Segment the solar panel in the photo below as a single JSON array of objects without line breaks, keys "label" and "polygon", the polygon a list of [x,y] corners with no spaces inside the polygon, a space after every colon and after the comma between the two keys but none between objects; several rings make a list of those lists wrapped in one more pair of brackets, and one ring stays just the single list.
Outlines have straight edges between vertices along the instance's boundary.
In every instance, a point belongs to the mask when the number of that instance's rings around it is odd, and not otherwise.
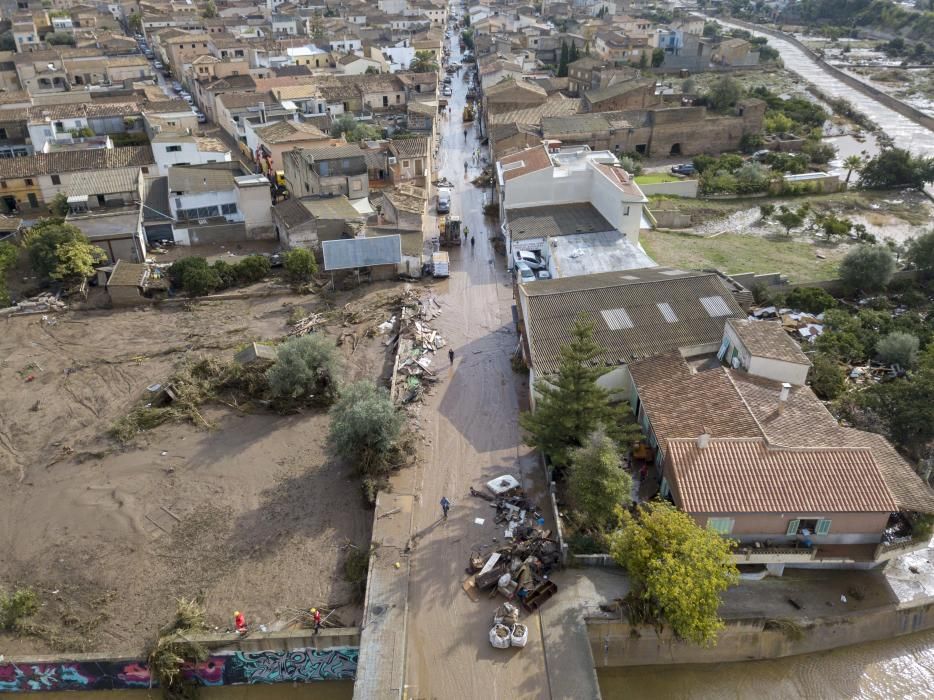
[{"label": "solar panel", "polygon": [[701,297],[699,300],[708,314],[712,317],[730,316],[732,312],[723,297],[719,296],[713,296],[711,297]]},{"label": "solar panel", "polygon": [[607,325],[610,330],[619,330],[632,329],[634,326],[626,310],[622,308],[618,309],[604,310],[601,313]]}]

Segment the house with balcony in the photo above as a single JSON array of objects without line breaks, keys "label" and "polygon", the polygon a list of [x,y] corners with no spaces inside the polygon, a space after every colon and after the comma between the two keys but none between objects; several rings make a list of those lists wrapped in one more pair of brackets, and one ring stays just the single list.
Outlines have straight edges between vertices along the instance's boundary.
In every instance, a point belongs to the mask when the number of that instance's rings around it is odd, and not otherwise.
[{"label": "house with balcony", "polygon": [[[919,514],[934,514],[934,492],[881,435],[841,426],[805,383],[809,363],[794,340],[776,322],[750,321],[733,317],[725,319],[723,339],[716,353],[690,357],[683,349],[630,362],[631,388],[629,401],[654,453],[656,469],[648,478],[658,480],[660,497],[669,499],[697,522],[737,541],[736,563],[765,566],[772,574],[780,574],[785,566],[872,568],[910,550],[928,547],[928,538],[912,538],[912,521]],[[678,315],[678,311],[661,301],[658,305],[659,326]]]},{"label": "house with balcony", "polygon": [[369,193],[368,169],[364,152],[358,145],[341,142],[330,142],[321,146],[287,151],[284,155],[284,171],[289,190],[293,197],[299,197],[325,195],[345,195],[350,201],[367,198]]},{"label": "house with balcony", "polygon": [[535,251],[546,263],[552,277],[567,277],[619,270],[650,267],[655,264],[638,245],[643,205],[648,201],[629,173],[619,166],[616,157],[608,151],[592,151],[587,147],[560,149],[539,145],[501,158],[496,165],[497,185],[502,224],[501,229],[509,256],[516,250]]}]

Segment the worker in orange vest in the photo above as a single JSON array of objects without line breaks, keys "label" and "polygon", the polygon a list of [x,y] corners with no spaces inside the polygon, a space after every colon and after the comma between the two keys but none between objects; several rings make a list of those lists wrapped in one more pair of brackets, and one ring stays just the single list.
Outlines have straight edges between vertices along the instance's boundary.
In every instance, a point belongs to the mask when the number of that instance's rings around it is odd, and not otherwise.
[{"label": "worker in orange vest", "polygon": [[247,627],[244,615],[239,611],[234,611],[235,624],[235,628],[237,633],[242,635],[247,633]]}]

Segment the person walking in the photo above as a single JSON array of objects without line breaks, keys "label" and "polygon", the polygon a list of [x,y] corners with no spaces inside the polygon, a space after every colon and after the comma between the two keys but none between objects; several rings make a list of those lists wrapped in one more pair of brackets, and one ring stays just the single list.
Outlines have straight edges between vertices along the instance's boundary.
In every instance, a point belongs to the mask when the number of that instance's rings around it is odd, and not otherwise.
[{"label": "person walking", "polygon": [[467,139],[467,130],[466,128],[463,130],[464,138],[465,143]]},{"label": "person walking", "polygon": [[468,161],[465,160],[464,165],[464,169],[465,175],[467,174],[468,170]]},{"label": "person walking", "polygon": [[322,620],[321,617],[321,612],[316,608],[312,608],[311,612],[313,616],[314,634],[317,635],[320,629]]},{"label": "person walking", "polygon": [[474,237],[472,236],[471,235],[470,242],[472,248],[473,248],[475,243]]},{"label": "person walking", "polygon": [[469,234],[469,227],[465,226],[464,225],[463,233],[465,241],[465,243],[467,239]]},{"label": "person walking", "polygon": [[453,348],[449,348],[448,354],[449,356],[450,365],[453,366],[455,355]]},{"label": "person walking", "polygon": [[447,520],[450,507],[450,503],[446,497],[442,497],[440,504],[442,509],[443,515],[443,520]]},{"label": "person walking", "polygon": [[247,633],[248,629],[246,624],[244,615],[239,611],[235,611],[234,614],[235,629],[238,635],[244,635]]}]

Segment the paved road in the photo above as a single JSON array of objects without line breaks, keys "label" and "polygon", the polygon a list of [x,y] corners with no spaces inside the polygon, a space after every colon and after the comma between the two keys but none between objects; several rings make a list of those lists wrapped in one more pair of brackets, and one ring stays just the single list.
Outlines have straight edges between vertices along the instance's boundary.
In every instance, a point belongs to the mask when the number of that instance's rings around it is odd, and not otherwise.
[{"label": "paved road", "polygon": [[[474,178],[480,169],[472,163],[472,154],[478,146],[476,125],[469,125],[465,141],[461,116],[466,90],[462,74],[454,77],[451,117],[441,122],[440,174],[454,182],[453,213],[461,215],[477,243],[450,249],[452,275],[435,290],[444,312],[434,323],[457,353],[453,368],[437,367],[443,378],[421,410],[421,423],[429,441],[415,487],[417,503],[413,520],[416,544],[411,560],[407,646],[406,698],[482,698],[486,700],[549,697],[539,617],[529,617],[530,641],[525,649],[495,650],[487,641],[493,611],[500,601],[482,598],[473,603],[461,589],[470,551],[503,535],[495,530],[489,503],[468,496],[469,489],[506,472],[514,474],[528,486],[541,486],[541,473],[534,455],[520,441],[517,417],[528,389],[510,367],[510,357],[517,343],[511,312],[512,299],[511,280],[501,258],[497,260],[488,241],[489,222],[482,215],[482,202],[490,193],[473,186],[464,175],[464,161],[471,160],[468,177]],[[454,503],[448,522],[439,522],[441,496],[445,496]],[[454,36],[452,55],[459,59]],[[474,523],[476,517],[486,519],[482,526]]]}]

